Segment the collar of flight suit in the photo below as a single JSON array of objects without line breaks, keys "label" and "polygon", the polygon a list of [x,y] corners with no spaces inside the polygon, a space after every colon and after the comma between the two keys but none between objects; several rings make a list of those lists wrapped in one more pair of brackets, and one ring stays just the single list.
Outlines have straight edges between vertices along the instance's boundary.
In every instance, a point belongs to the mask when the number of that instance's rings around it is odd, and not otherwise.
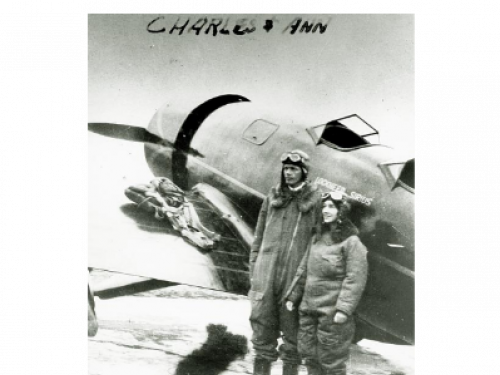
[{"label": "collar of flight suit", "polygon": [[303,187],[297,192],[293,192],[289,189],[279,184],[275,187],[272,188],[270,200],[271,206],[277,208],[286,207],[291,202],[294,197],[296,197],[298,206],[300,212],[305,213],[311,210],[319,201],[320,197],[319,189],[316,185],[306,181]]}]

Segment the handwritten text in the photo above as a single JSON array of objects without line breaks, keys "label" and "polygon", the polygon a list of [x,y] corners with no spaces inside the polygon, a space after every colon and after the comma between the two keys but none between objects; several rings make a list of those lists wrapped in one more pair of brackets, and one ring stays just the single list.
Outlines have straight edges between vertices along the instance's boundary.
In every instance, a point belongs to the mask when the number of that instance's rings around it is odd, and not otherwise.
[{"label": "handwritten text", "polygon": [[[275,17],[271,17],[260,22],[253,18],[237,18],[237,19],[214,17],[201,17],[193,19],[180,17],[172,24],[168,24],[164,16],[159,16],[150,21],[147,26],[148,33],[167,33],[170,35],[181,35],[188,34],[217,36],[218,35],[247,35],[262,30],[268,33],[277,29],[275,25],[281,22]],[[284,34],[323,34],[327,29],[330,19],[326,21],[313,19],[307,19],[303,20],[302,17],[296,17],[284,27],[278,28]]]}]

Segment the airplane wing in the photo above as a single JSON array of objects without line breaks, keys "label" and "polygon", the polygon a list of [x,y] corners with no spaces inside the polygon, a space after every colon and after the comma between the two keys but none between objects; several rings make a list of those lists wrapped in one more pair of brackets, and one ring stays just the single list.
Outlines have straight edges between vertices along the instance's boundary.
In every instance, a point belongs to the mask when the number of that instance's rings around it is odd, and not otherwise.
[{"label": "airplane wing", "polygon": [[118,272],[142,277],[245,294],[249,287],[248,274],[248,241],[251,236],[250,228],[235,231],[234,226],[237,221],[238,214],[222,194],[211,187],[203,184],[189,196],[203,224],[208,228],[220,234],[221,238],[215,249],[209,251],[201,249],[187,242],[172,227],[167,220],[158,220],[151,214],[140,209],[124,196],[124,190],[131,185],[149,182],[153,177],[145,162],[143,144],[108,138],[89,132],[89,242],[88,267]]}]

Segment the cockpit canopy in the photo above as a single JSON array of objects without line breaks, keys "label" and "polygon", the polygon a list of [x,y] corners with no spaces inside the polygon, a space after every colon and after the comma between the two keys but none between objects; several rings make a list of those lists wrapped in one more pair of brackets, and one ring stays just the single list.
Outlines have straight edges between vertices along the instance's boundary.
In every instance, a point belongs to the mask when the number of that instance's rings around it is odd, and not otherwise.
[{"label": "cockpit canopy", "polygon": [[331,121],[325,124],[314,126],[307,129],[316,144],[324,143],[328,146],[344,150],[349,150],[369,146],[375,144],[379,144],[379,135],[378,131],[357,115],[353,114],[342,118]]}]

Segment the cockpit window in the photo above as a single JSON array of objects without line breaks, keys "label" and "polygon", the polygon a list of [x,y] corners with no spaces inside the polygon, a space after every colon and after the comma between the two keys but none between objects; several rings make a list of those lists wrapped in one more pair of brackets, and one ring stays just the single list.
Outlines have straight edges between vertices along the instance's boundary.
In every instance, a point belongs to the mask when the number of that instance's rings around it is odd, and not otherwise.
[{"label": "cockpit window", "polygon": [[406,162],[382,163],[380,167],[386,178],[392,190],[395,186],[400,186],[414,193],[415,185],[415,159],[411,159]]},{"label": "cockpit window", "polygon": [[327,124],[321,137],[321,142],[326,143],[330,143],[342,148],[346,149],[359,147],[370,143],[354,132],[343,125],[334,123],[335,124]]},{"label": "cockpit window", "polygon": [[327,123],[309,128],[308,131],[316,144],[322,143],[332,147],[347,150],[363,147],[373,144],[378,144],[378,131],[371,126],[358,116],[354,114],[346,117],[331,121]]},{"label": "cockpit window", "polygon": [[399,177],[399,181],[403,183],[413,189],[415,189],[415,159],[412,159],[407,162],[403,168]]},{"label": "cockpit window", "polygon": [[248,141],[257,145],[261,145],[268,140],[271,136],[277,130],[279,126],[275,124],[259,119],[251,123],[243,133],[243,138]]}]

